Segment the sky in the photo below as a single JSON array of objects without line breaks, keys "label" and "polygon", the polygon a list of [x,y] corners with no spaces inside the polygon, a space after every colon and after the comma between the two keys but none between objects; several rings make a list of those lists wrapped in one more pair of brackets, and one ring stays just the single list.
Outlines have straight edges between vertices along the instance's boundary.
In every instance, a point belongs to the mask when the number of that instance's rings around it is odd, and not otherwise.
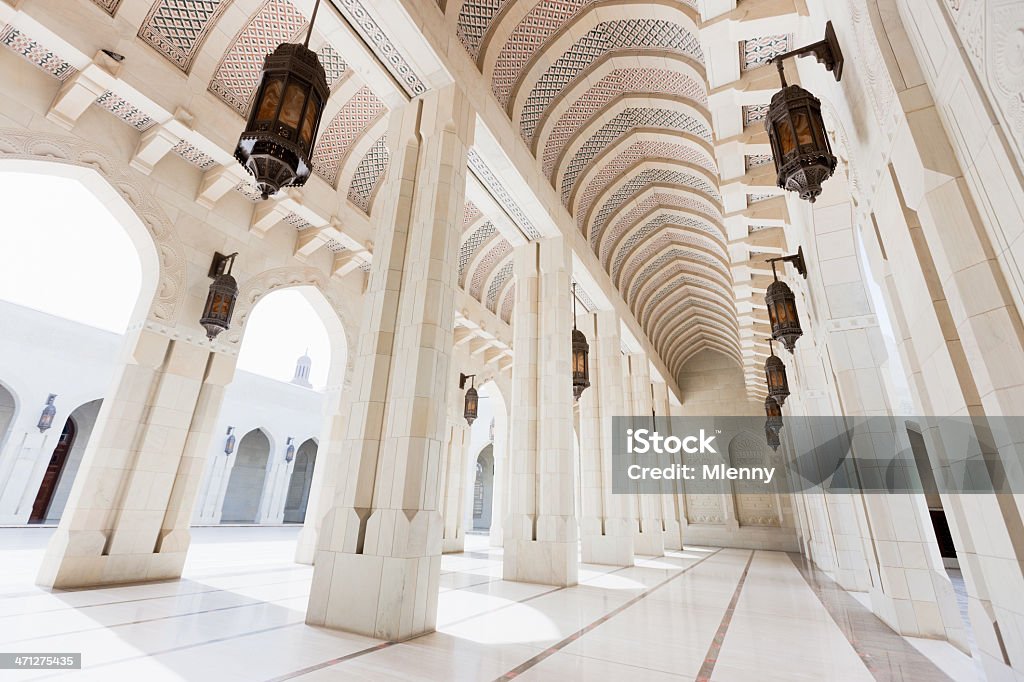
[{"label": "sky", "polygon": [[[124,333],[140,291],[141,269],[134,245],[121,225],[90,190],[76,180],[48,175],[6,172],[0,173],[0,204],[5,208],[0,227],[0,299],[109,331]],[[238,368],[282,381],[291,381],[296,359],[308,349],[313,361],[310,380],[315,389],[324,387],[330,362],[330,347],[326,330],[317,313],[299,290],[281,290],[264,297],[251,312],[239,357]]]}]

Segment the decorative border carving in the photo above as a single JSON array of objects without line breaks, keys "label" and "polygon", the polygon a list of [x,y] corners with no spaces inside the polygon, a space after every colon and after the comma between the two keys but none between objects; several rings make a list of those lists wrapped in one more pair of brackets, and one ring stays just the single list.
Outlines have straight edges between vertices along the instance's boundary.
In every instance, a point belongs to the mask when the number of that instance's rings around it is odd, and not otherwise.
[{"label": "decorative border carving", "polygon": [[350,23],[368,44],[380,60],[389,70],[410,97],[414,97],[427,93],[427,87],[396,47],[359,0],[334,0],[333,4],[343,13]]}]

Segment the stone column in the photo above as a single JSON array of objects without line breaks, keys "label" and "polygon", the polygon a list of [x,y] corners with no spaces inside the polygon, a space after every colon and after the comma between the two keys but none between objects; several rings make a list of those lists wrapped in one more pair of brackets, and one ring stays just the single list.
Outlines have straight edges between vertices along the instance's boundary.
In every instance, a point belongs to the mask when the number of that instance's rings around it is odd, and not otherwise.
[{"label": "stone column", "polygon": [[494,457],[494,471],[491,525],[489,533],[489,545],[495,547],[501,547],[504,543],[503,523],[507,513],[509,483],[508,479],[509,439],[509,421],[506,404],[505,410],[499,411],[495,409],[495,423],[493,449]]},{"label": "stone column", "polygon": [[[664,549],[682,550],[682,524],[680,519],[681,513],[678,497],[681,491],[674,481],[663,481],[662,492],[659,499],[664,531]],[[671,435],[671,415],[668,385],[663,382],[653,382],[654,406],[657,428],[662,435]],[[681,463],[681,454],[676,456],[665,454],[661,466],[667,466],[673,463]]]},{"label": "stone column", "polygon": [[590,345],[591,388],[584,392],[580,400],[581,422],[581,448],[583,491],[583,512],[580,524],[583,562],[631,567],[634,562],[634,525],[630,512],[631,494],[612,495],[612,438],[613,416],[626,416],[623,402],[622,359],[618,315],[613,311],[598,311],[577,317],[578,325],[588,338]]},{"label": "stone column", "polygon": [[225,388],[232,378],[236,359],[142,327],[126,337],[125,359],[104,401],[58,529],[50,541],[36,582],[45,587],[66,588],[180,577],[190,538],[189,525],[192,509]]},{"label": "stone column", "polygon": [[323,522],[305,622],[391,640],[403,640],[435,629],[439,584],[442,526],[439,498],[453,337],[458,248],[465,195],[467,152],[471,142],[474,116],[463,93],[454,84],[434,91],[393,112],[388,132],[391,163],[388,178],[374,218],[377,241],[356,352],[353,400],[346,437],[343,468],[336,505]]},{"label": "stone column", "polygon": [[[656,494],[637,494],[637,524],[635,528],[634,548],[636,554],[651,556],[663,556],[665,549],[660,496]],[[631,414],[634,418],[634,428],[653,429],[654,425],[652,418],[652,389],[649,360],[644,352],[627,355],[628,376],[631,389],[630,393],[632,398]]]},{"label": "stone column", "polygon": [[576,585],[578,576],[578,532],[574,509],[573,454],[573,401],[571,383],[571,329],[572,317],[570,284],[571,252],[561,237],[517,246],[514,254],[517,300],[515,305],[513,376],[509,465],[511,492],[508,517],[504,525],[504,579],[558,585]]},{"label": "stone column", "polygon": [[297,542],[295,562],[313,565],[321,528],[325,516],[330,513],[337,495],[339,479],[345,455],[344,441],[353,392],[351,386],[352,364],[348,363],[343,386],[326,392],[324,404],[325,419],[320,434],[319,446],[310,489],[306,516]]},{"label": "stone column", "polygon": [[464,404],[464,391],[457,390],[459,368],[452,366],[451,393],[448,403],[448,412],[442,474],[443,520],[442,552],[455,553],[465,551],[464,502],[466,495],[466,482],[468,450],[470,438],[470,427],[463,416]]}]

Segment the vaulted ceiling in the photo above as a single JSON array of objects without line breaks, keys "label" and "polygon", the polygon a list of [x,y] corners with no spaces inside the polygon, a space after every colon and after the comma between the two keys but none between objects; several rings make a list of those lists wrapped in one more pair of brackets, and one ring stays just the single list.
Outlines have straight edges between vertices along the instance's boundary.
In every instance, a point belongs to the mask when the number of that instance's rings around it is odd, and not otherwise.
[{"label": "vaulted ceiling", "polygon": [[[710,21],[688,0],[438,0],[458,43],[474,62],[525,145],[535,155],[537,172],[550,184],[673,375],[693,354],[708,348],[722,353],[745,365],[752,394],[758,394],[764,320],[756,302],[766,283],[762,257],[780,252],[779,232],[786,216],[771,174],[771,160],[760,125],[776,82],[766,61],[791,47],[792,37],[782,30],[800,8],[800,0],[722,0],[724,12]],[[278,44],[305,35],[311,3],[293,0],[94,0],[79,0],[121,25],[127,21],[136,37],[180,70],[193,91],[201,87],[241,120],[249,107],[265,55]],[[353,54],[314,30],[312,43],[325,67],[331,91],[313,161],[315,175],[345,198],[348,207],[368,217],[388,167],[386,94],[345,58]],[[459,257],[459,286],[494,314],[510,323],[515,295],[511,245],[494,217],[467,201]],[[1,43],[64,82],[77,72],[56,50],[11,25],[0,28]],[[366,30],[376,29],[376,53],[406,97],[422,93],[425,87],[382,25],[356,27],[366,41]],[[506,222],[510,217],[526,239],[539,236],[479,158],[471,154],[470,169],[490,191]],[[143,133],[156,125],[146,106],[107,90],[95,103]],[[216,166],[217,151],[196,139],[182,138],[171,150],[204,172]],[[307,220],[294,212],[283,219],[302,233],[311,227]],[[322,244],[337,253],[347,245],[328,237]],[[253,190],[243,181],[237,190],[255,201]]]}]

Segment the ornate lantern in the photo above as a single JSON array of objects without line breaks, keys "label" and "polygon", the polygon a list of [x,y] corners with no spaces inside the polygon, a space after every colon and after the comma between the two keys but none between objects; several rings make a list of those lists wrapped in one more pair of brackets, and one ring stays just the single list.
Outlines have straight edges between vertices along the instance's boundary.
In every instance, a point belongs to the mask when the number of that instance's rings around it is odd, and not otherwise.
[{"label": "ornate lantern", "polygon": [[573,301],[572,361],[572,383],[574,400],[578,401],[584,390],[590,386],[589,373],[589,345],[585,336],[576,326],[576,283],[574,282],[572,287]]},{"label": "ornate lantern", "polygon": [[302,186],[310,175],[312,154],[324,106],[329,94],[325,71],[315,52],[307,48],[319,5],[317,0],[304,44],[282,43],[265,58],[261,77],[246,125],[235,151],[235,158],[253,176],[264,200],[285,186]]},{"label": "ornate lantern", "polygon": [[56,411],[54,403],[57,394],[50,393],[48,397],[37,424],[40,433],[43,433],[51,427]]},{"label": "ornate lantern", "polygon": [[772,430],[779,432],[783,427],[783,419],[781,407],[777,401],[773,397],[769,396],[765,400],[766,421],[765,426],[766,430]]},{"label": "ornate lantern", "polygon": [[477,390],[475,388],[475,375],[467,375],[460,373],[460,389],[465,388],[466,380],[470,381],[471,385],[465,394],[464,409],[464,417],[469,425],[471,426],[476,419],[478,415],[479,398]]},{"label": "ornate lantern", "polygon": [[230,456],[233,452],[235,448],[236,442],[236,438],[233,432],[235,427],[231,426],[227,426],[227,437],[225,441],[224,451],[226,455]]},{"label": "ornate lantern", "polygon": [[771,327],[773,339],[781,342],[790,353],[794,351],[796,341],[803,334],[796,305],[796,296],[788,285],[783,281],[779,281],[776,266],[776,261],[791,262],[799,273],[806,279],[807,272],[801,246],[796,254],[782,257],[769,259],[773,269],[774,280],[768,287],[765,299]]},{"label": "ornate lantern", "polygon": [[226,256],[219,253],[215,253],[208,276],[213,279],[200,323],[206,331],[208,339],[213,340],[219,334],[229,328],[233,311],[238,294],[238,287],[236,281],[230,273],[237,253]]},{"label": "ornate lantern", "polygon": [[294,437],[288,437],[286,442],[287,446],[285,454],[285,459],[286,463],[290,463],[294,460],[295,454],[295,447],[293,443]]},{"label": "ornate lantern", "polygon": [[785,366],[783,362],[774,352],[771,339],[769,339],[771,354],[767,359],[765,363],[765,371],[769,397],[773,398],[781,408],[785,400],[790,394]]},{"label": "ornate lantern", "polygon": [[779,432],[766,426],[765,430],[766,440],[767,444],[771,447],[773,451],[777,451],[781,443]]},{"label": "ornate lantern", "polygon": [[777,66],[783,88],[772,97],[765,121],[777,173],[777,183],[780,188],[799,193],[800,198],[813,203],[822,191],[821,184],[833,175],[838,159],[833,155],[822,117],[820,100],[799,85],[788,85],[785,77],[784,62],[785,58],[812,54],[840,81],[842,75],[843,57],[831,21],[826,26],[825,38],[821,41],[774,57],[773,61]]}]

